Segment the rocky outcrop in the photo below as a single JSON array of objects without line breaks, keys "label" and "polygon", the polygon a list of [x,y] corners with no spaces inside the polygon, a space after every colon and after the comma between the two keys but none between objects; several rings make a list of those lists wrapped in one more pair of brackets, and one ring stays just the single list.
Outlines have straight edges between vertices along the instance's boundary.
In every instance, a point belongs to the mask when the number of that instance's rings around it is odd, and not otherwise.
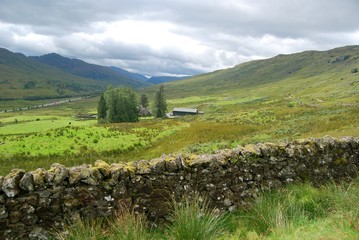
[{"label": "rocky outcrop", "polygon": [[39,169],[28,172],[16,169],[4,177],[0,177],[0,239],[47,239],[52,228],[61,228],[65,219],[76,219],[80,216],[90,218],[102,216],[109,216],[124,209],[131,208],[135,211],[145,213],[151,222],[167,222],[171,199],[180,199],[184,195],[199,194],[208,198],[212,207],[226,211],[233,211],[239,207],[247,207],[262,191],[280,187],[288,183],[308,181],[318,185],[331,181],[349,180],[359,175],[359,139],[351,137],[337,138],[325,137],[320,139],[307,139],[278,144],[269,143],[241,146],[234,149],[222,150],[215,154],[166,156],[148,161],[142,160],[130,163],[115,163],[110,165],[100,159],[93,165],[84,165],[67,168],[60,164],[53,164],[49,170]]}]

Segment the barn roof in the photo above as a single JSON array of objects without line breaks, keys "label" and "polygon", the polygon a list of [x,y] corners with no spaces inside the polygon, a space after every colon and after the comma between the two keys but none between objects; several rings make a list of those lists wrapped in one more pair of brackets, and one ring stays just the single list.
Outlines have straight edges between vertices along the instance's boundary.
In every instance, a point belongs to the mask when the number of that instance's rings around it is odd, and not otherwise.
[{"label": "barn roof", "polygon": [[197,109],[191,108],[175,108],[174,107],[173,112],[182,112],[193,113],[197,113],[198,111]]}]

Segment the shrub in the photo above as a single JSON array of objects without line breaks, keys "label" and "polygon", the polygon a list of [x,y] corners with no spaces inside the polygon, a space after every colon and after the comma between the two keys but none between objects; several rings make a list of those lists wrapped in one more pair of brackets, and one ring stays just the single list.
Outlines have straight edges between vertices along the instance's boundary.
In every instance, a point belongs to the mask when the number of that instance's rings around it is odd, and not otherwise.
[{"label": "shrub", "polygon": [[353,68],[352,70],[351,68],[351,73],[357,73],[358,72],[358,68]]}]

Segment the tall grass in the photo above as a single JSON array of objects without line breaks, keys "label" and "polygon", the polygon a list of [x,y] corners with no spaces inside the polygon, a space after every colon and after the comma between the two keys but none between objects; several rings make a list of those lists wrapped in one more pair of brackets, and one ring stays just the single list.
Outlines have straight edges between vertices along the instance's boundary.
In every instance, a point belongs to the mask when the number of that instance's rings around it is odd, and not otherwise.
[{"label": "tall grass", "polygon": [[130,212],[126,212],[111,220],[85,221],[78,221],[74,225],[70,225],[61,233],[56,235],[57,239],[107,239],[139,240],[141,239],[202,240],[220,239],[224,240],[239,239],[257,240],[266,239],[345,239],[359,239],[359,177],[351,183],[331,184],[316,188],[307,183],[291,186],[271,192],[264,193],[255,201],[250,209],[238,211],[229,215],[218,214],[210,208],[207,201],[203,200],[198,196],[183,198],[180,202],[173,202],[173,210],[170,214],[173,221],[164,231],[155,231],[149,228],[145,218]]},{"label": "tall grass", "polygon": [[55,239],[62,240],[102,240],[107,239],[106,236],[106,232],[104,229],[104,224],[103,220],[79,220],[74,223],[69,225],[62,231],[57,232],[55,235]]},{"label": "tall grass", "polygon": [[55,238],[59,240],[145,240],[154,239],[151,232],[148,227],[146,219],[143,216],[136,214],[127,211],[116,216],[114,219],[105,219],[83,220],[85,219],[79,220],[72,224],[69,224],[64,230],[59,232],[55,234]]},{"label": "tall grass", "polygon": [[126,212],[116,217],[115,221],[110,223],[110,229],[109,227],[110,234],[109,239],[118,240],[141,240],[154,239],[151,233],[148,229],[147,221],[145,217],[141,215],[135,215],[134,213]]},{"label": "tall grass", "polygon": [[224,216],[221,214],[219,214],[209,208],[207,200],[203,200],[197,195],[193,197],[188,197],[184,198],[181,202],[174,202],[174,210],[172,214],[173,220],[173,224],[170,226],[168,234],[170,239],[175,240],[207,240],[216,239],[224,233]]},{"label": "tall grass", "polygon": [[234,239],[240,238],[241,239],[359,239],[359,178],[349,184],[343,183],[339,185],[334,183],[318,188],[313,187],[309,184],[303,184],[290,186],[284,189],[277,190],[273,192],[264,193],[261,197],[258,198],[251,209],[241,212],[234,218],[237,225],[237,232],[230,237]]}]

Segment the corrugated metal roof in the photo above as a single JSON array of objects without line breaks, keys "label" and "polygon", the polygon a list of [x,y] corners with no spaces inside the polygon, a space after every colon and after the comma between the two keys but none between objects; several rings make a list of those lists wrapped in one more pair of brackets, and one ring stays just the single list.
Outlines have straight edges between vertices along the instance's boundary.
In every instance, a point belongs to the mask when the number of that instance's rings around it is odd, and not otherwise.
[{"label": "corrugated metal roof", "polygon": [[184,112],[193,113],[197,113],[198,111],[197,109],[189,108],[175,108],[174,107],[173,112]]}]

